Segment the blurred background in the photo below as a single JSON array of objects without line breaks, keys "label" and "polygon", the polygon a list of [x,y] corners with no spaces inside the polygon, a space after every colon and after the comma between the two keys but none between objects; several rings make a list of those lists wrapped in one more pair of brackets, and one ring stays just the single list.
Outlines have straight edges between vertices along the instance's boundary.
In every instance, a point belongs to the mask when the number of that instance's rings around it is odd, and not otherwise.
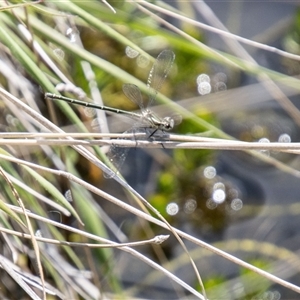
[{"label": "blurred background", "polygon": [[[42,116],[66,132],[121,133],[130,129],[133,123],[119,116],[43,98],[46,91],[126,110],[139,110],[123,93],[122,84],[129,83],[138,84],[146,100],[148,76],[156,57],[166,48],[174,51],[175,60],[153,106],[153,111],[162,117],[180,113],[183,121],[171,131],[176,134],[240,140],[250,142],[299,142],[299,71],[300,13],[298,3],[282,1],[193,1],[137,2],[110,1],[111,8],[102,2],[57,2],[45,1],[41,3],[3,3],[0,15],[0,88],[9,92],[37,113],[29,115],[2,95],[0,119],[3,133],[33,133],[54,132],[36,116]],[[299,285],[298,233],[300,208],[298,187],[300,162],[297,154],[267,150],[259,151],[259,155],[245,151],[133,148],[128,151],[120,173],[134,190],[145,198],[174,227],[295,285]],[[81,299],[107,298],[112,299],[196,299],[194,295],[136,257],[121,250],[59,247],[40,243],[43,254],[41,258],[46,280],[56,295],[52,298]],[[140,241],[161,234],[168,234],[167,230],[135,215],[57,174],[29,167],[25,168],[2,158],[1,167],[13,183],[26,208],[41,216],[116,242]],[[199,270],[208,299],[299,299],[298,294],[290,288],[278,285],[185,239],[186,245]],[[136,208],[140,207],[126,188],[116,180],[104,178],[102,169],[76,149],[47,145],[26,146],[21,139],[18,145],[7,144],[2,146],[1,153],[54,170],[66,171]],[[187,256],[173,235],[161,245],[145,245],[135,249],[165,268],[203,294]],[[1,255],[10,260],[27,274],[39,275],[30,241],[2,234]],[[49,225],[41,221],[32,221],[34,230],[46,237],[77,242],[89,242],[88,237]],[[18,286],[15,278],[3,267],[1,273],[1,298],[6,299],[28,299],[28,293]],[[6,177],[1,176],[1,202],[19,206]],[[1,208],[1,227],[22,231],[15,215]],[[87,150],[103,160],[108,147],[91,147]],[[37,288],[30,283],[31,288],[38,294]]]}]

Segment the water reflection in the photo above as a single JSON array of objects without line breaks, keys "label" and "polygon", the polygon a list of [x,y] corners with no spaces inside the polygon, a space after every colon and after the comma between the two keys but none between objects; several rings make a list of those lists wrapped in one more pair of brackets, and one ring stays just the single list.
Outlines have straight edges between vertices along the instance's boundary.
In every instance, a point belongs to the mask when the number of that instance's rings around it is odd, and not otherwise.
[{"label": "water reflection", "polygon": [[206,74],[201,74],[197,77],[197,81],[196,79],[198,85],[200,85],[202,83],[210,83],[210,77]]},{"label": "water reflection", "polygon": [[203,82],[199,84],[198,85],[198,93],[201,95],[205,95],[210,93],[211,91],[211,86],[209,82]]},{"label": "water reflection", "polygon": [[240,210],[243,206],[243,203],[241,199],[237,198],[235,199],[233,199],[231,203],[231,208],[236,211]]},{"label": "water reflection", "polygon": [[[283,142],[288,143],[292,141],[296,142],[300,139],[299,131],[290,117],[280,110],[273,107],[266,106],[258,109],[239,111],[238,112],[234,111],[229,115],[223,116],[222,127],[225,132],[240,140],[250,142]],[[270,165],[265,163],[261,160],[254,157],[244,152],[235,152],[228,155],[233,156],[235,161],[242,160],[242,164],[248,164],[254,166],[253,164],[265,167],[270,167]],[[291,161],[296,157],[292,154],[266,150],[259,151],[260,152],[286,163]]]},{"label": "water reflection", "polygon": [[184,211],[186,214],[190,214],[194,212],[197,207],[197,203],[195,199],[187,199],[185,203],[184,204]]},{"label": "water reflection", "polygon": [[224,202],[226,198],[226,195],[224,191],[225,190],[219,189],[216,190],[215,189],[212,195],[212,199],[216,204],[220,204]]},{"label": "water reflection", "polygon": [[[270,143],[270,140],[267,138],[262,138],[257,141],[260,143]],[[268,150],[260,150],[258,151],[267,156],[270,156],[270,151]]]},{"label": "water reflection", "polygon": [[132,58],[136,58],[139,54],[140,53],[136,50],[128,46],[125,48],[125,53],[128,57],[134,59]]},{"label": "water reflection", "polygon": [[77,42],[77,38],[78,32],[75,28],[71,28],[71,27],[66,30],[66,35],[69,39],[71,43],[75,43]]},{"label": "water reflection", "polygon": [[196,80],[197,84],[198,93],[201,95],[209,94],[211,91],[210,77],[206,74],[200,74],[197,78]]},{"label": "water reflection", "polygon": [[178,205],[176,203],[172,202],[173,203],[169,203],[166,208],[167,215],[168,214],[172,216],[176,215],[178,213],[179,209]]},{"label": "water reflection", "polygon": [[212,78],[208,75],[204,73],[199,75],[196,79],[197,86],[197,90],[200,95],[205,95],[211,93],[212,91],[215,92],[225,91],[227,88],[227,83],[226,85],[227,80],[227,76],[225,73],[219,72],[212,76]]},{"label": "water reflection", "polygon": [[[231,222],[239,219],[240,211],[244,219],[248,212],[243,212],[245,194],[242,187],[235,182],[227,179],[218,174],[217,169],[213,166],[209,165],[204,167],[199,167],[192,171],[186,172],[180,168],[181,171],[173,169],[170,173],[165,173],[161,174],[161,183],[159,183],[163,192],[168,191],[165,199],[176,199],[176,204],[175,201],[165,203],[165,210],[169,216],[173,217],[171,223],[175,226],[190,224],[195,230],[195,234],[204,235],[209,235],[223,232]],[[158,192],[154,197],[151,202],[156,207],[162,206],[164,196]],[[170,181],[165,179],[170,177]],[[156,197],[158,202],[154,202]],[[252,217],[250,213],[247,217]]]},{"label": "water reflection", "polygon": [[227,85],[223,82],[217,82],[213,87],[215,92],[219,92],[227,90]]},{"label": "water reflection", "polygon": [[207,179],[211,179],[215,177],[216,175],[216,171],[215,167],[211,166],[207,166],[209,167],[205,167],[203,173],[203,174]]},{"label": "water reflection", "polygon": [[150,62],[148,58],[142,55],[139,55],[137,58],[136,62],[137,64],[140,68],[144,68],[148,66]]},{"label": "water reflection", "polygon": [[278,139],[278,142],[285,143],[290,143],[291,141],[291,136],[289,134],[285,133],[284,133],[280,135]]}]

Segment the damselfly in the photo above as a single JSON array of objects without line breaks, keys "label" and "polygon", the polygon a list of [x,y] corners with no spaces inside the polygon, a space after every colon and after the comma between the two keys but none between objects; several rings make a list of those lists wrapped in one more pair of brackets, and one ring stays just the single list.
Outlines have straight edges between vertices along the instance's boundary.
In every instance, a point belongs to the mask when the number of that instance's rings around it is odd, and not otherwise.
[{"label": "damselfly", "polygon": [[[140,107],[141,111],[140,113],[133,112],[95,104],[66,97],[49,93],[45,93],[45,97],[57,100],[62,100],[74,104],[102,110],[118,114],[125,115],[137,121],[133,128],[125,133],[134,133],[147,130],[152,129],[151,136],[158,130],[165,131],[169,131],[182,120],[177,114],[176,117],[168,117],[160,118],[149,109],[156,97],[158,92],[163,84],[171,68],[175,58],[175,54],[169,50],[163,50],[158,56],[149,74],[147,84],[149,92],[148,93],[148,101],[144,100],[140,90],[136,85],[127,83],[123,85],[123,92],[130,100]],[[110,149],[108,156],[110,160],[114,165],[117,171],[119,171],[127,155],[128,148],[123,148],[113,145]],[[109,178],[114,176],[115,172],[104,176]]]}]

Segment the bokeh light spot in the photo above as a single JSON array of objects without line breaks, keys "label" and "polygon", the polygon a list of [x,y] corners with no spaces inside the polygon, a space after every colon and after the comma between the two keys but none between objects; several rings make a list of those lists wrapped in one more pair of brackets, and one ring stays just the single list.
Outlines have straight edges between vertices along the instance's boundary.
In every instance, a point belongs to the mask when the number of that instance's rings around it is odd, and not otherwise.
[{"label": "bokeh light spot", "polygon": [[172,216],[177,214],[179,210],[179,208],[177,204],[173,202],[171,203],[169,203],[166,208],[166,212],[170,215]]}]

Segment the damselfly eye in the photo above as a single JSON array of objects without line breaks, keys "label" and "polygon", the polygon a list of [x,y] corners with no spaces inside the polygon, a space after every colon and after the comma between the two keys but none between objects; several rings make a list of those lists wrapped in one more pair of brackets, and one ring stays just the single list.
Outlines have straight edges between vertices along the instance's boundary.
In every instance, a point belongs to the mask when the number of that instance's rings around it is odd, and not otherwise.
[{"label": "damselfly eye", "polygon": [[173,129],[174,125],[175,125],[174,122],[173,118],[169,117],[165,117],[164,120],[164,129],[168,131],[169,130]]}]

